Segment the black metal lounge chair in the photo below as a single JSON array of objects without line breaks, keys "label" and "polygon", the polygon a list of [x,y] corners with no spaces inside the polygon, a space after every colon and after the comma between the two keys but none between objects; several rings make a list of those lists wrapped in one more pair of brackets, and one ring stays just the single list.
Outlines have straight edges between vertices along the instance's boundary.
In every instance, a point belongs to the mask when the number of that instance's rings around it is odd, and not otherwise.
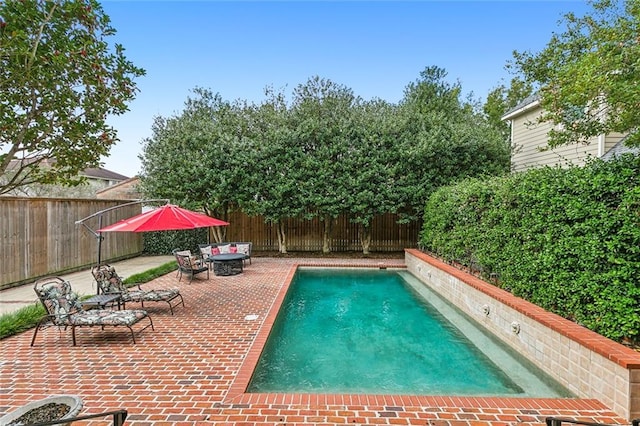
[{"label": "black metal lounge chair", "polygon": [[70,283],[59,277],[46,277],[35,282],[34,289],[47,313],[38,323],[35,329],[31,343],[33,347],[39,329],[48,325],[52,325],[66,328],[71,326],[73,346],[76,346],[76,327],[89,327],[100,326],[100,330],[107,326],[125,326],[130,330],[133,342],[136,343],[134,331],[132,326],[145,318],[149,319],[149,324],[145,325],[139,332],[149,327],[153,328],[152,321],[145,310],[122,310],[96,309],[84,310],[76,293],[72,291]]},{"label": "black metal lounge chair", "polygon": [[103,264],[92,267],[92,273],[102,294],[120,294],[122,303],[126,309],[126,302],[139,302],[143,308],[145,302],[163,302],[168,303],[172,316],[174,312],[173,309],[180,305],[185,306],[183,298],[178,289],[155,289],[143,290],[140,284],[136,284],[135,287],[129,288],[124,284],[122,279],[116,272],[114,267],[107,264]]}]

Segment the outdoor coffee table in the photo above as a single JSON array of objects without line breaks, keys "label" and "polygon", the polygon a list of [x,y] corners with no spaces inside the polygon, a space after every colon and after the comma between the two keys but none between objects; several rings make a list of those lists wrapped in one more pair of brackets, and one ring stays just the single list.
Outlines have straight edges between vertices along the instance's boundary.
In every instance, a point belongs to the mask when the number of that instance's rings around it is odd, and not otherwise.
[{"label": "outdoor coffee table", "polygon": [[211,258],[213,262],[213,271],[216,276],[224,276],[235,275],[243,272],[243,261],[246,255],[239,253],[231,253],[225,254],[213,255]]},{"label": "outdoor coffee table", "polygon": [[121,294],[99,294],[85,300],[81,301],[81,305],[89,309],[97,307],[97,308],[104,309],[108,305],[112,305],[117,304],[119,311],[121,307]]}]

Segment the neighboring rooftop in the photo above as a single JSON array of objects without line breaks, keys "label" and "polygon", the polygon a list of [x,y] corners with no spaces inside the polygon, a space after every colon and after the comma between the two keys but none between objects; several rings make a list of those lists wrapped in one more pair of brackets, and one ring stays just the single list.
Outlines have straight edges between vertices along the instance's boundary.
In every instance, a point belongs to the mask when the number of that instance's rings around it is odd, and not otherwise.
[{"label": "neighboring rooftop", "polygon": [[539,105],[540,97],[537,93],[529,96],[519,103],[514,107],[504,113],[504,115],[500,118],[504,121],[512,118],[527,110]]},{"label": "neighboring rooftop", "polygon": [[616,157],[624,154],[631,153],[638,155],[640,155],[640,147],[630,147],[625,144],[629,136],[627,136],[614,145],[611,149],[602,156],[602,159],[606,161],[610,160]]},{"label": "neighboring rooftop", "polygon": [[113,185],[100,189],[96,193],[96,198],[103,199],[125,199],[130,200],[143,198],[139,190],[140,179],[138,176],[134,176]]},{"label": "neighboring rooftop", "polygon": [[[91,167],[84,170],[78,174],[86,178],[86,184],[71,187],[60,185],[47,185],[36,183],[20,186],[4,194],[8,196],[47,197],[95,198],[98,191],[130,179],[126,176],[101,167]],[[26,158],[24,159],[15,159],[10,161],[7,171],[17,171],[26,165],[32,164],[38,159],[32,158]],[[43,159],[39,164],[40,167],[47,167],[56,162],[56,159]]]},{"label": "neighboring rooftop", "polygon": [[101,179],[113,181],[124,181],[130,178],[120,174],[100,167],[98,168],[86,168],[82,174],[90,178]]}]

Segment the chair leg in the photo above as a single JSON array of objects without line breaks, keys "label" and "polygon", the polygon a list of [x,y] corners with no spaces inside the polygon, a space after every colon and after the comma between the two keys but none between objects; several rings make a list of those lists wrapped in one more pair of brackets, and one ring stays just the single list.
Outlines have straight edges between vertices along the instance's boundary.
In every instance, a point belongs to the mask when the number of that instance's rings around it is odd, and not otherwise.
[{"label": "chair leg", "polygon": [[[150,326],[154,332],[155,330],[152,319],[151,318],[148,314],[145,318],[149,319],[150,324],[142,328],[140,331],[141,332]],[[135,333],[132,326],[127,325],[131,333],[132,337],[133,344],[136,344],[135,335]]]},{"label": "chair leg", "polygon": [[73,346],[76,346],[76,342],[75,325],[73,325],[71,326],[72,332],[72,338]]},{"label": "chair leg", "polygon": [[31,343],[30,347],[31,346],[35,346],[34,345],[38,331],[41,325],[42,321],[39,321],[35,328]]},{"label": "chair leg", "polygon": [[[175,314],[174,313],[173,308],[182,305],[183,307],[185,306],[183,296],[180,294],[178,294],[173,298],[165,301],[169,304],[171,315]],[[171,303],[174,299],[178,299],[179,298],[180,299],[175,305]]]},{"label": "chair leg", "polygon": [[[42,325],[49,321],[50,321],[51,318],[49,316],[45,316],[39,320],[35,328],[33,337],[32,338],[31,345],[29,346],[34,346],[37,334]],[[60,326],[57,327],[60,328]],[[66,330],[66,325],[65,328]]]}]

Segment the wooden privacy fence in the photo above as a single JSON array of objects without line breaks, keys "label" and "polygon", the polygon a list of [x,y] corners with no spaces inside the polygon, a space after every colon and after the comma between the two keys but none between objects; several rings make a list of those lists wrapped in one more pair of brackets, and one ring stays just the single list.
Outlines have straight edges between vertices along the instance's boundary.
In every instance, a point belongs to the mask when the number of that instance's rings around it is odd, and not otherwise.
[{"label": "wooden privacy fence", "polygon": [[[74,222],[101,210],[129,202],[123,201],[88,199],[65,199],[0,197],[0,289],[27,282],[42,276],[75,270],[95,264],[97,260],[98,239],[84,227]],[[102,246],[102,259],[124,258],[134,256],[142,251],[142,235],[134,233],[113,233],[105,234]],[[141,205],[132,205],[108,212],[103,217],[103,226],[141,213]],[[88,226],[94,230],[98,229],[98,217],[87,222]]]},{"label": "wooden privacy fence", "polygon": [[[377,217],[372,221],[370,252],[392,252],[417,247],[420,228],[419,223],[397,224],[397,214],[385,214]],[[241,212],[235,212],[228,217],[229,225],[226,232],[226,241],[252,241],[254,251],[275,251],[279,249],[276,225],[266,224],[262,217],[250,217]],[[317,218],[311,220],[292,219],[286,220],[286,234],[287,250],[292,252],[299,251],[322,251],[324,224]],[[359,225],[349,222],[347,215],[340,215],[332,224],[330,248],[332,252],[362,251]]]},{"label": "wooden privacy fence", "polygon": [[[32,281],[43,276],[87,268],[97,262],[98,240],[90,231],[75,222],[99,211],[131,202],[126,200],[72,199],[0,197],[0,289]],[[393,252],[418,246],[419,224],[413,223],[401,225],[396,223],[397,215],[387,214],[375,218],[372,223],[370,252]],[[226,241],[252,241],[254,251],[277,251],[279,247],[276,226],[264,222],[263,217],[250,217],[240,211],[230,214],[226,235]],[[309,251],[318,252],[322,250],[324,224],[318,219],[308,220],[288,219],[286,225],[287,251]],[[143,250],[143,233],[123,232],[104,233],[100,259],[107,261],[139,255]],[[362,251],[358,224],[350,223],[347,216],[341,216],[332,222],[331,252]],[[135,204],[109,211],[102,216],[102,227],[115,222],[141,213],[141,204]],[[99,229],[98,216],[85,222],[93,231]]]}]

